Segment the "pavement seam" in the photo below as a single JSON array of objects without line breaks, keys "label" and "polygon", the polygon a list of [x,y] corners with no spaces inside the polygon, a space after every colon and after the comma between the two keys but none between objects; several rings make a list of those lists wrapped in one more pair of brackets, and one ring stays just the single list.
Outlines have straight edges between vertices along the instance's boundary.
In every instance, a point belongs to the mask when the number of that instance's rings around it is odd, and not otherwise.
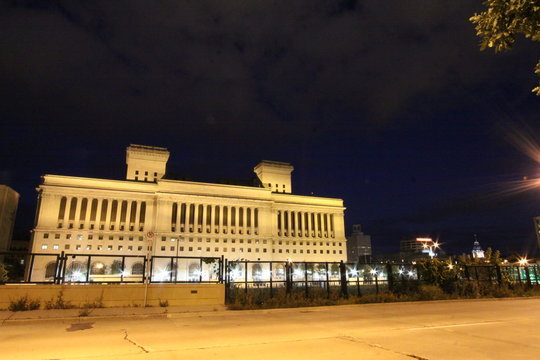
[{"label": "pavement seam", "polygon": [[143,346],[132,340],[128,337],[128,333],[126,329],[122,329],[124,332],[124,340],[125,340],[138,347],[144,352],[147,353],[151,352],[148,350]]},{"label": "pavement seam", "polygon": [[360,343],[368,346],[377,348],[397,354],[409,357],[414,359],[421,360],[429,360],[429,359],[414,354],[410,354],[397,351],[381,346],[383,345],[362,341],[361,339],[351,336],[345,335],[341,335],[343,336],[337,336],[336,338],[352,342]]}]

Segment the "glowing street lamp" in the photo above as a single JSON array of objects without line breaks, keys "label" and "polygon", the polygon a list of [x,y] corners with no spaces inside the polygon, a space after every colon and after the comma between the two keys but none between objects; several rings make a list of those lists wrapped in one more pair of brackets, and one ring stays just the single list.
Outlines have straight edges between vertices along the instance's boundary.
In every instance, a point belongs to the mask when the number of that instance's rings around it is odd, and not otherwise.
[{"label": "glowing street lamp", "polygon": [[524,266],[528,264],[529,259],[525,258],[520,258],[518,262],[519,265]]}]

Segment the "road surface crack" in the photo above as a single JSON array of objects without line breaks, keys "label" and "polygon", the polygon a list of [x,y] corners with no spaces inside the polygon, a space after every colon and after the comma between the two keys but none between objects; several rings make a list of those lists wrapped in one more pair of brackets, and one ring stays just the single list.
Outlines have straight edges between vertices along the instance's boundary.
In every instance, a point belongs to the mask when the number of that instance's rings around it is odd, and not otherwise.
[{"label": "road surface crack", "polygon": [[344,336],[339,336],[336,338],[348,341],[360,343],[368,346],[377,348],[397,354],[406,356],[414,359],[421,360],[429,360],[429,359],[413,354],[404,353],[402,352],[396,351],[392,349],[386,348],[379,344],[371,343],[363,341],[355,337],[349,336]]},{"label": "road surface crack", "polygon": [[4,323],[12,318],[15,314],[16,313],[13,313],[11,314],[6,318],[2,321],[1,325],[4,325]]},{"label": "road surface crack", "polygon": [[122,329],[124,332],[124,340],[125,340],[136,346],[146,353],[149,353],[149,350],[148,350],[143,346],[132,340],[128,337],[128,333],[126,329]]}]

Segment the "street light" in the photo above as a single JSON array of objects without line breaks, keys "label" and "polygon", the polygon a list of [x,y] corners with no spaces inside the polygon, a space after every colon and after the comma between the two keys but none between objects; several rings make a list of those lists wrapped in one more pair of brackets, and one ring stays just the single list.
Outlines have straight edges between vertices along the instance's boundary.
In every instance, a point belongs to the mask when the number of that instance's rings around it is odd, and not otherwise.
[{"label": "street light", "polygon": [[524,266],[528,264],[529,259],[523,257],[519,259],[518,264],[522,266]]}]

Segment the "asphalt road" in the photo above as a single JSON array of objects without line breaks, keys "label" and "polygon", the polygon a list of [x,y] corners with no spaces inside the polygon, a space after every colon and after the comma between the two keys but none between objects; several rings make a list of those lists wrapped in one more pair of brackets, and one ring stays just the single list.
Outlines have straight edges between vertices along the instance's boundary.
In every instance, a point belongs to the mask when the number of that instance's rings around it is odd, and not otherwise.
[{"label": "asphalt road", "polygon": [[479,300],[357,305],[310,308],[249,311],[225,311],[161,315],[150,317],[135,317],[102,319],[94,318],[6,322],[0,326],[0,359],[236,359],[410,359],[540,359],[540,299]]}]

